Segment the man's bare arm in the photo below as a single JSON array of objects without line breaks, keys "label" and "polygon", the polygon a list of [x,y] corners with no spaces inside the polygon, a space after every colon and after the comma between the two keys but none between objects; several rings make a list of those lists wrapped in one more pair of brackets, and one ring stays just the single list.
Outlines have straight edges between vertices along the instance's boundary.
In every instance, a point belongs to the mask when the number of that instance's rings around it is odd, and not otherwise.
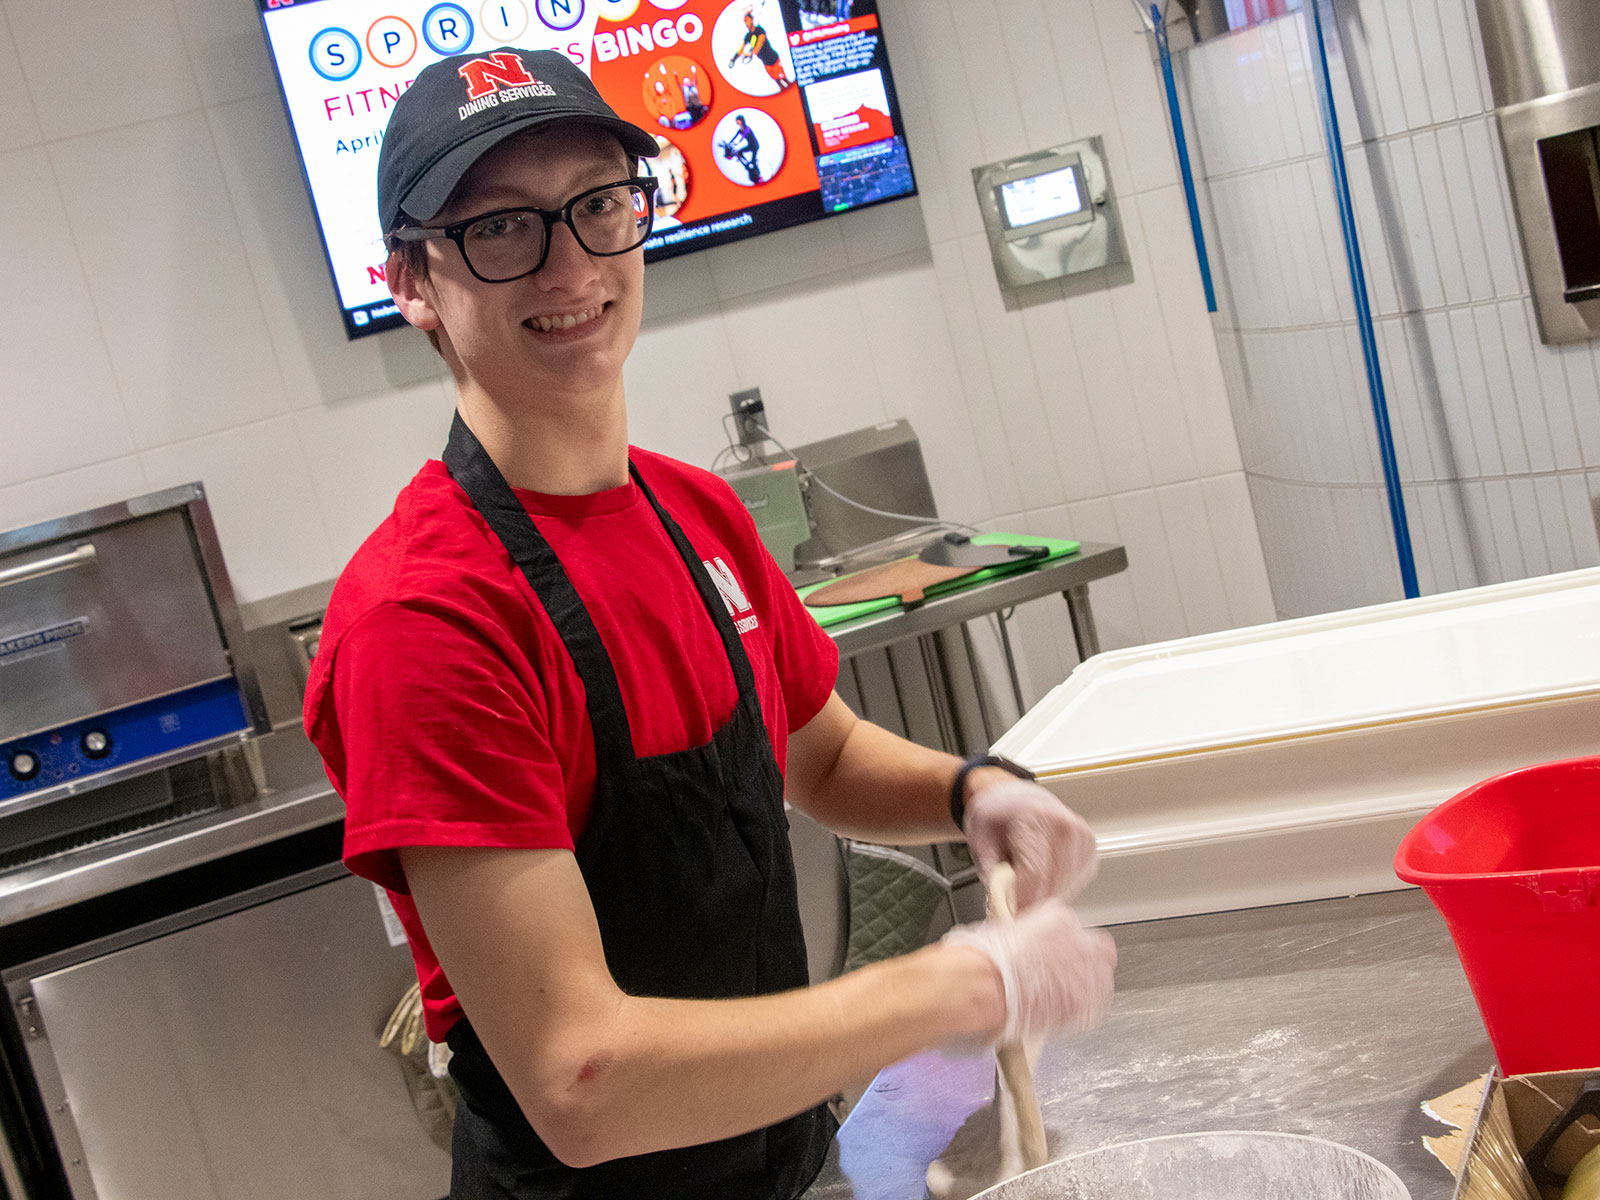
[{"label": "man's bare arm", "polygon": [[717,1139],[754,1129],[795,1114],[909,1054],[959,1038],[992,1036],[1005,1021],[1005,1000],[995,964],[970,947],[939,944],[811,988],[757,998],[688,1001],[627,996],[615,985],[606,966],[596,919],[576,860],[569,852],[423,847],[401,850],[402,863],[430,942],[477,1032],[535,1130],[559,1158],[573,1166]]},{"label": "man's bare arm", "polygon": [[[786,776],[786,796],[791,803],[840,835],[883,843],[909,845],[960,839],[949,812],[949,790],[960,762],[954,756],[915,744],[855,716],[835,692],[816,716],[790,738]],[[968,795],[989,783],[1011,779],[1007,773],[988,766],[968,775]]]}]

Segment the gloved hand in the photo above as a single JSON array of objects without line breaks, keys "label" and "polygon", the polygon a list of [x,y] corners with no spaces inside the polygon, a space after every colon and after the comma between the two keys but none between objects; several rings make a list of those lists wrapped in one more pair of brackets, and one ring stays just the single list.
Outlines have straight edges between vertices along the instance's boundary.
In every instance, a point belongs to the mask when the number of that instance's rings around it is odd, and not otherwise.
[{"label": "gloved hand", "polygon": [[993,1042],[1002,1045],[1028,1041],[1058,1032],[1080,1033],[1100,1024],[1110,1004],[1117,953],[1112,937],[1102,930],[1086,928],[1068,905],[1053,897],[1039,903],[1009,922],[992,920],[954,927],[941,940],[975,948],[991,959],[1001,976],[1005,998],[1005,1024]]},{"label": "gloved hand", "polygon": [[1045,898],[1056,896],[1071,902],[1094,877],[1097,867],[1095,837],[1084,820],[1043,787],[1021,778],[1008,778],[977,790],[965,805],[965,836],[981,878],[987,883],[990,871],[997,862],[1009,862],[1017,874],[1017,906],[1019,913]]}]

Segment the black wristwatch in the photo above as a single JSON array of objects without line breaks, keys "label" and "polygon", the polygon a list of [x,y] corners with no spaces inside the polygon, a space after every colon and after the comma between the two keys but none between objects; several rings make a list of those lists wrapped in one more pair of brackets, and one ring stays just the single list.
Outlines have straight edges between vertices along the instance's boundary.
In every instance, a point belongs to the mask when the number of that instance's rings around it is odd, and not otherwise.
[{"label": "black wristwatch", "polygon": [[1037,777],[1030,770],[1002,756],[991,754],[973,754],[965,757],[954,778],[949,797],[950,812],[956,827],[964,832],[965,802],[965,790],[968,777],[974,769],[987,766],[997,767],[1025,780],[1032,781]]}]

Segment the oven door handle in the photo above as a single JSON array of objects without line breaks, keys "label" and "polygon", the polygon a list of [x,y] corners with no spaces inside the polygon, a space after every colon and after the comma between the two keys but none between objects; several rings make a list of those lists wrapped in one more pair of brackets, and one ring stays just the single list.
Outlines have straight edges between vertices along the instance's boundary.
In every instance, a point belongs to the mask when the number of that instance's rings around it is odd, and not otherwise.
[{"label": "oven door handle", "polygon": [[13,567],[0,569],[0,588],[37,579],[94,562],[97,556],[93,543],[85,543],[66,553]]}]

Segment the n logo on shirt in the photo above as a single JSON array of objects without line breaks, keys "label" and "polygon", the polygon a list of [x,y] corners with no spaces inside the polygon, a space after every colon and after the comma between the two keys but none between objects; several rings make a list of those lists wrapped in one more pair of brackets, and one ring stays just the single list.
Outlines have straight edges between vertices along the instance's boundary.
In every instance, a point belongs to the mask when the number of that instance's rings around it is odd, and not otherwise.
[{"label": "n logo on shirt", "polygon": [[742,587],[732,572],[720,557],[702,561],[720,595],[730,616],[734,617],[736,630],[742,635],[759,627],[759,621]]}]

